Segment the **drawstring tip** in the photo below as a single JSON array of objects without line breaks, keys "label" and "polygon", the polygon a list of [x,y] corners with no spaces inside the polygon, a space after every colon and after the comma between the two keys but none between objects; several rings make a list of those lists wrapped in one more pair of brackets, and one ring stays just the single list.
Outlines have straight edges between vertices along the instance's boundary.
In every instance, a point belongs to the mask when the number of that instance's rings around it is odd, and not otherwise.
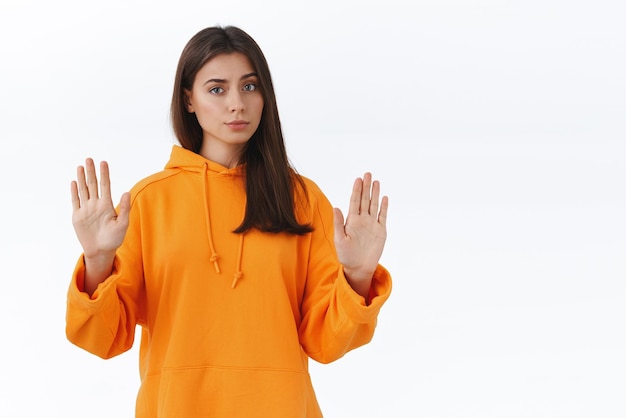
[{"label": "drawstring tip", "polygon": [[242,274],[241,272],[236,272],[238,273],[235,273],[233,281],[231,285],[231,287],[233,290],[236,286]]},{"label": "drawstring tip", "polygon": [[213,262],[216,273],[220,274],[220,270],[218,260],[219,257],[217,253],[213,253],[210,258],[210,261]]}]

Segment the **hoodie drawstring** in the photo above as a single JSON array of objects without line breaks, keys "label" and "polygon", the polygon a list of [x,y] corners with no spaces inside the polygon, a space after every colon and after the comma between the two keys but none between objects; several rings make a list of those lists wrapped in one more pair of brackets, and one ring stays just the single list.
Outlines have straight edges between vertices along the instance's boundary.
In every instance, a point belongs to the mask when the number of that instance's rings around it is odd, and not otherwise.
[{"label": "hoodie drawstring", "polygon": [[235,273],[234,274],[234,279],[231,285],[231,288],[235,288],[240,278],[242,277],[243,273],[241,270],[242,257],[243,249],[243,243],[244,233],[241,233],[240,236],[239,240],[239,244],[237,260],[237,269]]},{"label": "hoodie drawstring", "polygon": [[205,195],[204,204],[205,210],[206,226],[208,239],[211,252],[210,260],[214,265],[215,271],[220,274],[220,270],[218,260],[219,256],[216,251],[213,243],[211,227],[210,214],[208,206],[208,164],[204,162],[203,169],[203,183]]},{"label": "hoodie drawstring", "polygon": [[[203,184],[205,195],[204,203],[207,235],[211,252],[210,261],[213,263],[216,273],[221,273],[218,261],[219,257],[215,249],[212,236],[210,213],[208,205],[208,163],[205,162],[203,166]],[[242,268],[241,270],[242,261],[244,233],[239,233],[239,241],[237,259],[236,269],[232,283],[231,288],[235,288],[238,282],[243,275]]]}]

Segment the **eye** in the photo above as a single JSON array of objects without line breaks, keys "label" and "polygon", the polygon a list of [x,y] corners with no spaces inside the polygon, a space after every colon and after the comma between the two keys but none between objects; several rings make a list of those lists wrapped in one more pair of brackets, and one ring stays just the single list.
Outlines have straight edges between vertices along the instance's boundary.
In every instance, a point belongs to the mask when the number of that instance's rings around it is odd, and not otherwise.
[{"label": "eye", "polygon": [[244,84],[243,89],[244,91],[248,91],[249,92],[254,91],[257,89],[257,85],[253,83],[249,83],[245,85]]},{"label": "eye", "polygon": [[224,92],[224,89],[221,87],[214,87],[209,90],[209,91],[211,94],[215,94],[216,95],[220,94]]}]

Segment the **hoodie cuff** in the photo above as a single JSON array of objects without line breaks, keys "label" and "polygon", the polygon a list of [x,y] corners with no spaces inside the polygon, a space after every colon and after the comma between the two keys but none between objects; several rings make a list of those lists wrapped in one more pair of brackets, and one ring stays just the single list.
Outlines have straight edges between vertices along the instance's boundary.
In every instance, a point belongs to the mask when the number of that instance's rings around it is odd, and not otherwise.
[{"label": "hoodie cuff", "polygon": [[368,323],[375,321],[382,306],[389,297],[391,292],[392,284],[391,275],[383,266],[379,264],[373,276],[369,294],[370,302],[368,306],[364,297],[355,292],[346,279],[342,265],[340,268],[339,274],[342,280],[339,280],[338,291],[339,300],[344,301],[343,305],[347,315],[354,321],[358,323]]},{"label": "hoodie cuff", "polygon": [[[100,283],[91,297],[84,291],[84,287],[85,267],[84,256],[81,254],[80,258],[78,259],[72,275],[72,278],[68,292],[68,301],[72,304],[87,310],[93,313],[101,309],[103,302],[102,294],[105,289],[111,280],[111,277],[107,278],[104,282]],[[114,265],[118,262],[116,259]]]}]

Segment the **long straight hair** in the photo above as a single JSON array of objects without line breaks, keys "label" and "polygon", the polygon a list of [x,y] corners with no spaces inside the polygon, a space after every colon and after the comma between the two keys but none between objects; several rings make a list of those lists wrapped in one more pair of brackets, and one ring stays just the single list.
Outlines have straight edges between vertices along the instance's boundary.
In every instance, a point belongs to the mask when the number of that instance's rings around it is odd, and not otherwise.
[{"label": "long straight hair", "polygon": [[306,199],[306,186],[288,159],[278,112],[274,89],[268,64],[258,44],[245,31],[233,26],[204,28],[190,39],[181,54],[177,69],[170,112],[174,133],[183,148],[199,153],[202,145],[203,133],[195,114],[187,112],[184,89],[191,90],[197,73],[206,62],[218,55],[239,52],[248,57],[257,74],[264,103],[260,124],[256,131],[246,144],[239,163],[245,164],[246,180],[246,207],[244,219],[234,232],[243,233],[253,228],[266,232],[285,232],[300,235],[313,231],[311,224],[303,224],[298,221],[295,207],[296,199]]}]

